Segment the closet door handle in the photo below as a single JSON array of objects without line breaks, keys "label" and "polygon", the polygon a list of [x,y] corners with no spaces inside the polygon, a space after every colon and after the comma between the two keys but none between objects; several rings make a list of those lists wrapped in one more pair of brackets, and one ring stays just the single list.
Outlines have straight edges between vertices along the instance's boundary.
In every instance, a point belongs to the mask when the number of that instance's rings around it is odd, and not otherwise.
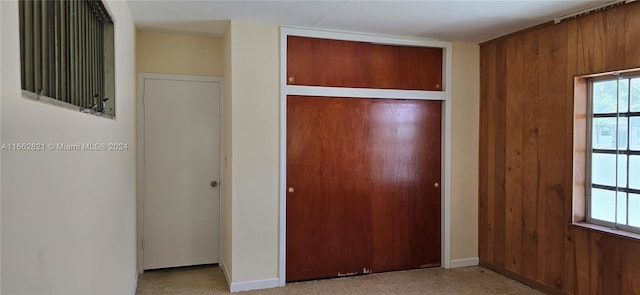
[{"label": "closet door handle", "polygon": [[218,182],[214,180],[215,181],[211,181],[210,185],[212,186],[210,187],[217,187],[218,186]]}]

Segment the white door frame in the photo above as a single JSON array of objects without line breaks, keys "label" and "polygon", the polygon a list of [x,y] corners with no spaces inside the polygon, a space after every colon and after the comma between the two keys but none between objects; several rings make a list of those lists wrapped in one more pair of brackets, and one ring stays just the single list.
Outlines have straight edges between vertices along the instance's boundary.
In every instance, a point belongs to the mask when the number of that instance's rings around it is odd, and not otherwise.
[{"label": "white door frame", "polygon": [[224,120],[223,107],[224,99],[223,78],[211,76],[180,75],[174,74],[165,74],[147,73],[139,72],[137,82],[136,120],[137,138],[137,201],[137,267],[138,273],[143,273],[143,249],[142,245],[144,224],[144,142],[144,85],[146,79],[179,81],[206,82],[218,83],[220,88],[219,107],[219,122],[220,126],[219,139],[219,178],[219,197],[220,203],[218,221],[219,230],[218,239],[218,255],[223,254],[222,231],[222,217],[223,199],[222,197],[224,181],[224,171],[223,167],[224,159],[224,138],[223,134],[224,128]]},{"label": "white door frame", "polygon": [[[441,193],[441,263],[443,268],[451,268],[451,155],[451,121],[452,113],[451,90],[452,56],[452,43],[448,42],[417,38],[388,36],[371,34],[324,30],[282,26],[280,32],[280,154],[280,181],[279,258],[279,285],[284,286],[286,282],[286,169],[287,95],[328,96],[397,99],[436,100],[443,101],[442,132],[442,162],[441,177],[443,185]],[[443,48],[443,91],[426,91],[348,88],[340,87],[287,86],[287,36],[298,36],[353,41],[369,42],[381,44]]]}]

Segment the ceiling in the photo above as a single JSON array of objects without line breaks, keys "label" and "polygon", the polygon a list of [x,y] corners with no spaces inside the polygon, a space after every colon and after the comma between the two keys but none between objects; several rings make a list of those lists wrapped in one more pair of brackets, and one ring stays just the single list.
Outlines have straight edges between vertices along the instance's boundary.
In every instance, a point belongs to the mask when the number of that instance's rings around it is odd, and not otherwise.
[{"label": "ceiling", "polygon": [[608,1],[580,0],[517,0],[489,1],[483,0],[451,1],[358,1],[354,0],[338,1],[248,1],[241,0],[229,1],[174,1],[128,0],[136,26],[143,29],[156,29],[216,35],[222,35],[226,29],[227,20],[231,19],[306,27],[402,36],[410,36],[452,41],[482,42],[548,21],[560,16],[602,4]]}]

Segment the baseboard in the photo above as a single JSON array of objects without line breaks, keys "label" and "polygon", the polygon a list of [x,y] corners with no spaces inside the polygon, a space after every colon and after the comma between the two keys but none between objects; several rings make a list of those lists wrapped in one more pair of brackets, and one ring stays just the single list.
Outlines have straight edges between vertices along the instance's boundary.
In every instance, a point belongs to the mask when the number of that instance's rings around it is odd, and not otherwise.
[{"label": "baseboard", "polygon": [[483,260],[481,260],[480,265],[489,269],[495,272],[504,276],[515,280],[534,289],[536,289],[546,294],[556,295],[565,295],[570,294],[563,291],[543,284],[519,274],[510,271],[500,266],[498,266]]},{"label": "baseboard", "polygon": [[131,286],[130,293],[132,295],[136,295],[137,288],[138,282],[138,275],[137,270],[134,275],[133,281]]},{"label": "baseboard", "polygon": [[478,256],[473,258],[459,259],[455,260],[451,260],[450,264],[451,268],[457,268],[464,267],[475,266],[479,265],[479,261],[480,263]]},{"label": "baseboard", "polygon": [[219,264],[219,265],[222,270],[224,275],[227,282],[227,284],[230,288],[232,282],[231,281],[230,275],[228,271],[227,270],[226,265],[223,259],[221,257]]},{"label": "baseboard", "polygon": [[257,280],[253,281],[235,282],[231,283],[230,288],[230,292],[236,292],[253,290],[273,288],[280,286],[280,282],[278,278],[273,278],[271,279]]}]

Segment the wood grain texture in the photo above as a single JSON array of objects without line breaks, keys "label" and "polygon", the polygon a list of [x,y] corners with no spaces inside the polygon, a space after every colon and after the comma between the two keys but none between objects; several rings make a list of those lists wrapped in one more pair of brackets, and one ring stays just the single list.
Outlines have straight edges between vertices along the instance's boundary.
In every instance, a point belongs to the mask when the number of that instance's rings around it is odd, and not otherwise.
[{"label": "wood grain texture", "polygon": [[[479,251],[482,264],[553,293],[572,294],[640,294],[640,241],[573,225],[574,218],[581,218],[585,213],[574,209],[573,192],[581,192],[573,187],[583,176],[574,173],[574,164],[584,167],[584,162],[574,162],[574,126],[585,128],[584,112],[585,104],[574,100],[574,76],[634,68],[640,65],[639,35],[640,3],[631,3],[584,16],[555,25],[543,26],[486,43],[481,46],[481,107],[480,174]],[[578,95],[586,91],[580,88]],[[576,140],[584,140],[579,135]]]},{"label": "wood grain texture", "polygon": [[361,42],[333,40],[293,36],[288,36],[287,41],[287,76],[289,85],[325,86],[366,88],[371,86],[371,66],[370,59],[367,53],[370,49],[370,44]]},{"label": "wood grain texture", "polygon": [[640,67],[640,38],[638,38],[638,33],[637,28],[640,28],[640,17],[636,17],[640,14],[640,5],[629,5],[626,10],[628,17],[625,18],[625,22],[626,22],[624,26],[626,30],[625,33],[625,66],[631,68],[635,68]]},{"label": "wood grain texture", "polygon": [[524,38],[523,51],[523,66],[522,111],[523,115],[522,120],[522,155],[527,155],[522,157],[522,251],[520,251],[522,271],[523,275],[530,277],[535,277],[537,272],[537,246],[537,207],[538,185],[540,177],[538,170],[538,156],[537,152],[538,148],[539,135],[538,119],[539,113],[537,100],[531,100],[525,98],[538,96],[540,91],[539,86],[539,79],[527,79],[526,76],[538,77],[539,73],[539,40],[540,34],[537,32],[532,32],[531,38]]},{"label": "wood grain texture", "polygon": [[325,86],[340,87],[390,89],[422,90],[442,91],[443,66],[443,50],[438,48],[382,45],[362,42],[335,40],[293,36],[289,36],[287,40],[287,76],[289,85]]},{"label": "wood grain texture", "polygon": [[506,158],[505,187],[505,268],[516,273],[521,272],[522,235],[523,227],[522,217],[523,191],[522,157],[523,149],[523,129],[524,101],[523,97],[524,67],[523,51],[524,43],[522,36],[516,36],[504,41],[509,49],[506,53],[506,70],[509,74],[506,77]]},{"label": "wood grain texture", "polygon": [[[494,171],[495,175],[493,179],[494,182],[495,196],[502,196],[493,198],[494,204],[494,245],[493,249],[494,253],[494,260],[497,265],[503,267],[505,266],[505,237],[506,233],[505,224],[505,201],[506,145],[506,88],[501,78],[496,80],[501,86],[496,87],[495,107],[493,110],[493,116],[495,132],[495,141],[493,146],[495,155],[495,167]],[[500,58],[505,56],[506,52],[506,44],[503,42],[496,45],[496,77],[505,77],[507,76],[506,63],[506,59]]]},{"label": "wood grain texture", "polygon": [[362,273],[363,268],[371,268],[372,241],[371,228],[371,205],[369,193],[371,185],[369,174],[371,162],[369,158],[368,129],[369,101],[356,99],[334,99],[311,97],[290,97],[287,103],[287,185],[296,191],[287,193],[287,280],[292,281],[328,277],[335,277],[339,273]]},{"label": "wood grain texture", "polygon": [[287,281],[294,281],[338,276],[338,274],[376,272],[440,265],[440,235],[441,118],[442,102],[435,101],[367,99],[287,96],[287,186],[295,190],[287,193]]},{"label": "wood grain texture", "polygon": [[371,197],[373,241],[372,268],[374,272],[419,268],[423,266],[436,266],[440,264],[440,230],[441,226],[440,209],[440,199],[441,117],[442,101],[392,100],[372,100],[370,122],[371,169],[369,173],[371,180]]},{"label": "wood grain texture", "polygon": [[422,90],[429,90],[438,91],[442,90],[442,72],[443,50],[438,48],[413,47],[370,44],[371,68],[372,79],[370,88],[393,89]]}]

